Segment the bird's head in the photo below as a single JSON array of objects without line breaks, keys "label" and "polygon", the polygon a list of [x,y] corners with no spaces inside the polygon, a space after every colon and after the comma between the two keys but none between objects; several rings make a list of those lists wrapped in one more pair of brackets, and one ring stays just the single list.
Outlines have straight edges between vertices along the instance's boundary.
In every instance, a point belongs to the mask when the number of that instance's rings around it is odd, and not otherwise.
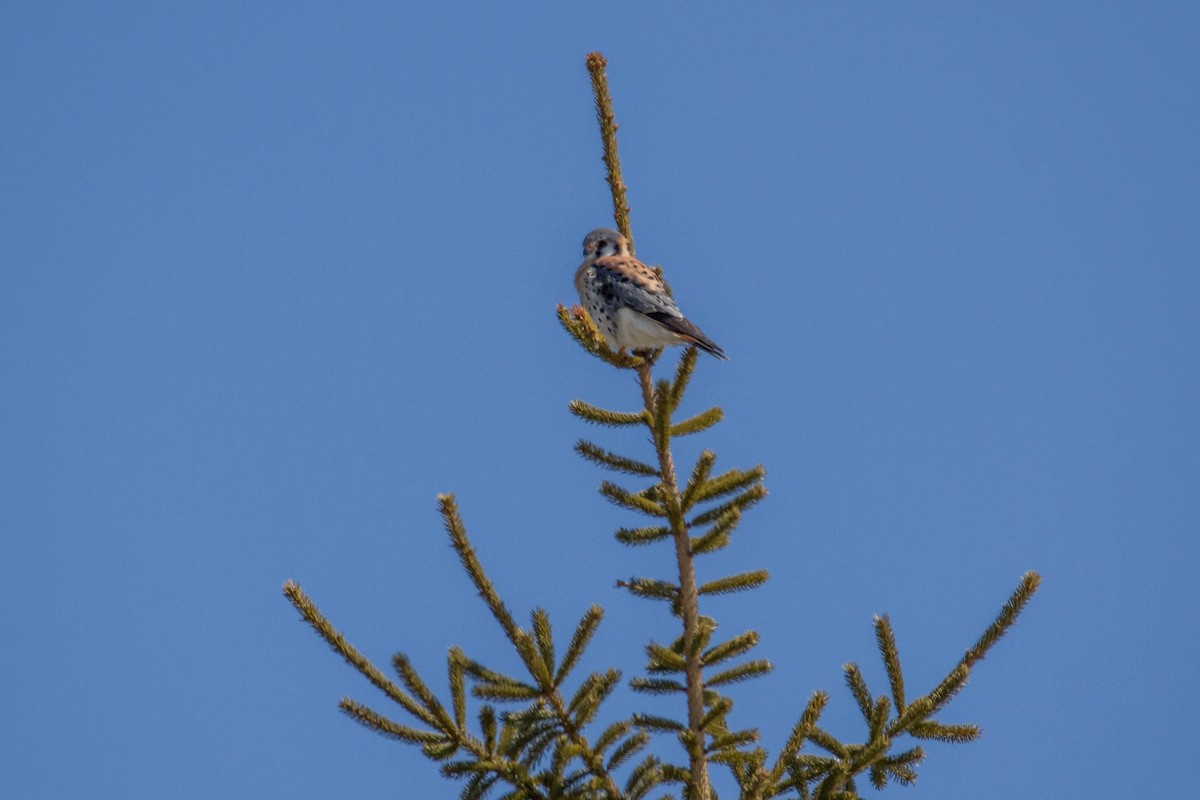
[{"label": "bird's head", "polygon": [[617,231],[607,228],[598,228],[589,233],[583,241],[583,254],[585,259],[593,259],[607,256],[628,254],[628,243],[625,237]]}]

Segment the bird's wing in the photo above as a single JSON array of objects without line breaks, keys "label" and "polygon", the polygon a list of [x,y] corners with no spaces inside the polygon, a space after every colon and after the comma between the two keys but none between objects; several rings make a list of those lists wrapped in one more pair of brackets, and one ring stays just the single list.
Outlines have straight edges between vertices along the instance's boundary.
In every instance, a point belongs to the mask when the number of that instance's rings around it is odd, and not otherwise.
[{"label": "bird's wing", "polygon": [[[659,275],[636,259],[628,256],[607,256],[590,263],[600,295],[606,295],[619,307],[624,307],[643,315],[676,335],[681,339],[697,346],[722,359],[727,358],[721,349],[684,316],[668,293]],[[586,261],[581,268],[577,282],[588,265]]]},{"label": "bird's wing", "polygon": [[662,281],[654,271],[636,259],[628,256],[607,256],[595,260],[592,265],[600,293],[611,295],[619,306],[625,307],[661,322],[665,318],[682,319],[682,315],[674,301],[667,293]]}]

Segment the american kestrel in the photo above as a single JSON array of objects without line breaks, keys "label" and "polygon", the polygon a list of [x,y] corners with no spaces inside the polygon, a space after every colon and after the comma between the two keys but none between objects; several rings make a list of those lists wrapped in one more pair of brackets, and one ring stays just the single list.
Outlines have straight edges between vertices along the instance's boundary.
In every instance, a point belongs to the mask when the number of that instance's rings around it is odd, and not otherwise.
[{"label": "american kestrel", "polygon": [[588,233],[583,242],[584,260],[576,272],[574,282],[584,306],[608,343],[621,351],[651,349],[683,344],[694,345],[721,359],[727,359],[722,349],[702,333],[699,328],[685,318],[655,272],[630,254],[626,238],[614,229],[600,228]]}]

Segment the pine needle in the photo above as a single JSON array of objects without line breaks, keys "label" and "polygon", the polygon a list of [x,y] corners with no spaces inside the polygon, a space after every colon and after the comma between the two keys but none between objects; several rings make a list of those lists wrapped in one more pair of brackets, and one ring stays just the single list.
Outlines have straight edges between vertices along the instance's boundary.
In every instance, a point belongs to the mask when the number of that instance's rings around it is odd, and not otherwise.
[{"label": "pine needle", "polygon": [[397,723],[381,715],[367,707],[349,698],[343,698],[339,704],[341,710],[361,724],[386,736],[412,744],[426,744],[432,742],[447,742],[445,734],[435,731],[423,731]]},{"label": "pine needle", "polygon": [[746,680],[769,673],[773,668],[771,662],[766,659],[755,659],[716,674],[706,680],[706,686],[718,686]]},{"label": "pine needle", "polygon": [[555,675],[554,681],[555,685],[560,685],[566,676],[572,670],[584,651],[598,627],[603,617],[603,609],[597,605],[592,605],[582,616],[568,645],[562,661]]},{"label": "pine needle", "polygon": [[719,407],[713,407],[677,424],[673,425],[670,429],[670,436],[684,436],[704,431],[719,423],[723,418],[723,410]]},{"label": "pine needle", "polygon": [[640,493],[634,493],[605,480],[600,487],[599,492],[616,505],[651,516],[666,517],[668,513],[660,504]]},{"label": "pine needle", "polygon": [[861,714],[866,722],[870,723],[874,704],[871,695],[861,671],[857,664],[848,661],[843,667],[846,683],[857,704]]},{"label": "pine needle", "polygon": [[900,659],[893,628],[887,615],[881,615],[874,618],[877,643],[887,672],[892,693],[892,698],[898,712],[902,712],[905,707],[905,697],[903,676],[900,664]]},{"label": "pine needle", "polygon": [[575,444],[575,450],[582,456],[592,462],[616,471],[637,476],[657,477],[659,472],[657,468],[639,461],[610,452],[589,441],[581,439]]},{"label": "pine needle", "polygon": [[762,569],[737,574],[705,583],[698,587],[699,595],[725,594],[749,590],[762,585],[769,579],[769,571]]},{"label": "pine needle", "polygon": [[586,421],[595,424],[616,427],[643,425],[650,425],[649,417],[645,411],[635,412],[617,412],[604,409],[591,405],[581,400],[572,400],[568,406],[569,412]]},{"label": "pine needle", "polygon": [[621,528],[616,531],[615,536],[621,543],[633,546],[649,544],[670,537],[671,533],[670,529],[662,526],[655,526],[632,529]]},{"label": "pine needle", "polygon": [[755,647],[759,641],[759,634],[755,631],[751,630],[713,647],[704,652],[702,659],[705,666],[711,666],[742,655]]}]

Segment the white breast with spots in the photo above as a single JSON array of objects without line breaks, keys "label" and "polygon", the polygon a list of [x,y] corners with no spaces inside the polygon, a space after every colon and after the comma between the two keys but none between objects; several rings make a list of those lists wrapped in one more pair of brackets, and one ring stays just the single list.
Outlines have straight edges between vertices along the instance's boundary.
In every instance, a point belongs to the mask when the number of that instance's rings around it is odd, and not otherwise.
[{"label": "white breast with spots", "polygon": [[616,308],[602,297],[594,288],[594,278],[590,269],[586,274],[581,291],[581,300],[593,321],[604,337],[606,341],[616,347],[622,346],[614,343],[617,337],[616,326]]}]

